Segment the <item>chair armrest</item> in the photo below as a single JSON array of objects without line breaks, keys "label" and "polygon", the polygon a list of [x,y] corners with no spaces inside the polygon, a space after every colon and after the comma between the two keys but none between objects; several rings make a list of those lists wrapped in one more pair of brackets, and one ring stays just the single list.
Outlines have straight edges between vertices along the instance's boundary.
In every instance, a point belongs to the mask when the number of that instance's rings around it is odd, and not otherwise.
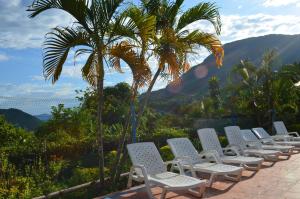
[{"label": "chair armrest", "polygon": [[288,134],[296,137],[300,137],[299,133],[297,132],[289,132]]},{"label": "chair armrest", "polygon": [[171,164],[174,164],[178,162],[179,161],[170,160],[172,161],[166,161],[163,163],[167,166]]},{"label": "chair armrest", "polygon": [[192,158],[188,156],[179,156],[181,157],[177,157],[172,161],[176,163],[180,172],[180,174],[184,174],[184,168],[183,164],[187,164],[185,165],[189,167],[188,168],[192,171],[194,170],[193,167]]},{"label": "chair armrest", "polygon": [[204,150],[206,151],[202,151],[199,155],[202,159],[204,156],[207,160],[208,159],[212,158],[214,162],[219,163],[221,163],[222,162],[217,151],[215,150]]},{"label": "chair armrest", "polygon": [[261,149],[261,148],[258,142],[254,141],[247,141],[247,147],[253,149]]},{"label": "chair armrest", "polygon": [[135,171],[136,173],[135,169],[140,169],[142,173],[143,176],[142,176],[146,182],[147,180],[148,182],[148,176],[146,168],[142,165],[133,165],[131,168],[131,173],[132,175]]},{"label": "chair armrest", "polygon": [[224,148],[222,148],[224,153],[225,154],[231,151],[232,152],[236,155],[241,155],[239,151],[240,149],[240,147],[235,145],[229,145]]},{"label": "chair armrest", "polygon": [[275,144],[274,140],[271,138],[262,138],[264,139],[260,139],[260,140],[262,144],[273,145]]},{"label": "chair armrest", "polygon": [[171,164],[172,165],[171,170],[172,171],[173,166],[176,165],[178,167],[180,174],[184,175],[182,174],[184,174],[184,170],[182,164],[181,165],[180,161],[176,160],[176,158],[173,160],[164,162],[165,166],[167,166]]},{"label": "chair armrest", "polygon": [[189,165],[192,165],[192,158],[188,156],[178,156],[180,157],[177,157],[172,161],[175,162],[173,161],[178,162],[181,164],[185,162]]},{"label": "chair armrest", "polygon": [[281,141],[289,141],[290,140],[289,136],[279,135],[275,135],[271,136],[274,140]]}]

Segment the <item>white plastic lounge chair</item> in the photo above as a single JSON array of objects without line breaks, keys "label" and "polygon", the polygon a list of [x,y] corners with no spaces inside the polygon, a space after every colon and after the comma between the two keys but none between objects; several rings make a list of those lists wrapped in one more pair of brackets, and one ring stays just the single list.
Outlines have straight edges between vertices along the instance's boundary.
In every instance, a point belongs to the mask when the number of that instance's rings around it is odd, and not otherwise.
[{"label": "white plastic lounge chair", "polygon": [[285,155],[290,156],[293,152],[294,146],[286,146],[275,144],[276,143],[270,144],[263,144],[255,135],[250,129],[243,129],[245,130],[241,130],[241,132],[242,136],[247,143],[248,145],[252,145],[252,144],[257,146],[258,148],[268,150],[276,150],[281,152],[280,155]]},{"label": "white plastic lounge chair", "polygon": [[256,146],[251,146],[247,145],[247,143],[243,138],[241,134],[240,128],[237,126],[229,126],[224,128],[225,130],[226,136],[228,141],[231,146],[237,146],[239,149],[241,154],[247,156],[252,156],[261,157],[265,159],[266,160],[277,161],[279,156],[280,152],[275,150],[266,150],[260,149]]},{"label": "white plastic lounge chair", "polygon": [[[202,180],[188,176],[167,171],[167,164],[171,164],[176,163],[173,161],[164,163],[154,143],[150,142],[144,142],[140,143],[128,144],[127,147],[131,161],[132,161],[133,165],[130,171],[128,183],[128,187],[132,187],[132,180],[140,182],[144,181],[149,198],[154,198],[151,190],[151,186],[154,185],[159,186],[163,188],[161,198],[165,198],[167,191],[186,190],[195,196],[200,197],[203,195],[206,185],[206,180]],[[177,163],[178,168],[179,168],[181,173],[183,173],[180,165]],[[200,191],[194,191],[195,187]]]},{"label": "white plastic lounge chair", "polygon": [[[199,154],[191,142],[188,138],[175,138],[169,139],[167,141],[175,157],[175,161],[179,161],[184,170],[187,170],[191,172],[193,177],[197,177],[196,172],[208,173],[210,176],[208,183],[208,186],[211,186],[215,177],[219,175],[223,175],[227,179],[235,181],[239,181],[242,175],[243,167],[239,167],[230,165],[222,164],[220,159],[215,157],[215,153],[205,152],[205,151]],[[214,162],[212,162],[207,158],[212,158]]]},{"label": "white plastic lounge chair", "polygon": [[277,136],[282,136],[287,138],[291,141],[300,141],[300,134],[299,136],[298,132],[288,132],[288,131],[284,123],[282,122],[284,121],[275,121],[277,122],[273,122],[273,125],[276,131]]},{"label": "white plastic lounge chair", "polygon": [[256,135],[259,139],[261,139],[264,143],[269,144],[276,144],[288,146],[294,146],[296,150],[299,150],[300,148],[300,141],[290,141],[286,140],[280,141],[274,141],[273,137],[268,134],[263,128],[259,127],[257,128],[252,128],[252,130]]},{"label": "white plastic lounge chair", "polygon": [[[222,148],[218,138],[216,132],[213,128],[207,128],[203,129],[199,129],[197,132],[200,139],[203,150],[207,151],[211,151],[211,152],[216,154],[216,155],[222,162],[223,163],[228,164],[232,164],[236,165],[243,166],[245,169],[258,171],[260,168],[263,161],[263,158],[251,157],[242,156],[238,151],[236,147],[230,147]],[[234,152],[235,156],[229,156],[228,157],[227,152]]]}]

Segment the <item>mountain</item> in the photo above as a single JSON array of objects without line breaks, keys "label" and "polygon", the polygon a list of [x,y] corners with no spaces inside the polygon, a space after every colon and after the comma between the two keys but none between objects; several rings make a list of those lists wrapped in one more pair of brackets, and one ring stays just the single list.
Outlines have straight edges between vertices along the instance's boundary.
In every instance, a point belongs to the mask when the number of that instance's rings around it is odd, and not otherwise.
[{"label": "mountain", "polygon": [[4,115],[7,121],[15,125],[23,128],[29,130],[35,130],[42,122],[42,121],[35,117],[18,109],[15,109],[12,108],[8,109],[0,109],[0,115]]},{"label": "mountain", "polygon": [[35,117],[42,121],[49,121],[47,120],[51,119],[51,115],[49,114],[41,114],[39,115],[35,115]]},{"label": "mountain", "polygon": [[208,92],[208,80],[213,76],[217,76],[220,81],[220,86],[224,86],[226,84],[228,75],[232,69],[233,66],[237,64],[242,60],[246,59],[256,64],[259,64],[264,53],[268,50],[275,49],[279,55],[277,62],[278,66],[280,66],[296,62],[300,62],[300,35],[265,35],[267,36],[254,37],[228,43],[224,45],[225,55],[223,65],[220,69],[217,68],[213,55],[208,56],[202,63],[193,67],[186,73],[182,77],[181,85],[174,86],[170,84],[165,88],[151,93],[151,96],[149,101],[151,106],[162,111],[168,111],[181,104],[190,102],[199,99]]}]

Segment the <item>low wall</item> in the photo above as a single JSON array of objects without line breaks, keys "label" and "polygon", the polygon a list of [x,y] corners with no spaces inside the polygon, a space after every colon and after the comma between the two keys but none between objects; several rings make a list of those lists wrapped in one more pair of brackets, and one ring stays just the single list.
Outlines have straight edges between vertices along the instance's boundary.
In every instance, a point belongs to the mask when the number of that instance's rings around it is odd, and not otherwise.
[{"label": "low wall", "polygon": [[241,129],[245,129],[252,128],[257,126],[255,119],[247,117],[241,117],[239,116],[235,118],[228,117],[224,118],[211,118],[213,119],[201,118],[197,119],[194,123],[194,127],[195,129],[206,128],[214,128],[217,132],[220,135],[224,135],[224,127],[228,126],[237,125],[241,127]]}]

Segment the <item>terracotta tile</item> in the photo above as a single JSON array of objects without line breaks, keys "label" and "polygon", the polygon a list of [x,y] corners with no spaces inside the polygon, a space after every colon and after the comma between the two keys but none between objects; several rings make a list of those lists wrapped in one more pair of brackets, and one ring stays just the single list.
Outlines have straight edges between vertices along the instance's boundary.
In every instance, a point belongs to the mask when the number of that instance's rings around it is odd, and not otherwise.
[{"label": "terracotta tile", "polygon": [[[218,178],[219,181],[216,181],[211,188],[207,188],[204,198],[213,199],[300,199],[300,153],[294,155],[288,160],[282,160],[270,167],[266,166],[257,173],[250,171],[244,171],[243,176],[241,181],[237,183],[228,181],[222,178]],[[140,186],[108,196],[113,199],[141,199],[148,198],[144,188]],[[166,199],[197,199],[186,192],[168,192]],[[161,195],[162,189],[156,186],[152,191],[156,199],[158,199]],[[100,197],[97,199],[101,199],[104,197]],[[268,165],[269,163],[264,164]]]}]

